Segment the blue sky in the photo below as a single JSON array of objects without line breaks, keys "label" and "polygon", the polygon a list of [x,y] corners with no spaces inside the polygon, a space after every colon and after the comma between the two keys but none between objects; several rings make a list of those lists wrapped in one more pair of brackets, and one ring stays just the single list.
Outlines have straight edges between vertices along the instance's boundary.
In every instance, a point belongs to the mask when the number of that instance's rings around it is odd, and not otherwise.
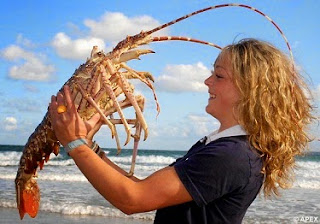
[{"label": "blue sky", "polygon": [[[83,1],[79,0],[57,1],[11,1],[3,0],[0,9],[0,83],[1,87],[0,92],[0,144],[13,144],[24,145],[30,135],[43,118],[51,95],[56,93],[74,71],[89,56],[92,45],[98,45],[107,52],[127,35],[150,29],[196,10],[213,5],[225,3],[225,1],[185,0],[141,1],[103,1],[99,0]],[[150,71],[156,79],[156,89],[161,107],[161,112],[158,118],[152,95],[150,90],[136,82],[136,91],[146,97],[145,117],[149,126],[150,137],[139,145],[142,149],[170,149],[187,150],[195,141],[217,128],[219,123],[204,112],[208,97],[207,90],[202,83],[208,75],[219,50],[211,47],[185,42],[163,42],[153,43],[146,47],[154,50],[156,54],[143,56],[141,60],[130,63],[131,67],[139,71]],[[291,44],[296,62],[303,70],[315,98],[315,105],[319,106],[320,96],[320,80],[319,69],[320,47],[319,40],[320,2],[316,0],[300,1],[275,1],[242,1],[236,2],[253,6],[270,16],[282,29]],[[159,35],[186,36],[213,42],[223,47],[235,40],[251,37],[266,40],[288,53],[285,43],[276,29],[264,18],[258,14],[243,8],[229,7],[206,12],[174,25],[162,31]],[[110,131],[104,126],[96,136],[96,140],[104,147],[116,147],[115,141],[110,138]],[[319,133],[319,128],[314,125],[310,128],[313,135]],[[126,136],[120,127],[120,139],[123,144]],[[312,146],[314,151],[320,150],[317,146]],[[126,148],[132,147],[132,140]]]}]

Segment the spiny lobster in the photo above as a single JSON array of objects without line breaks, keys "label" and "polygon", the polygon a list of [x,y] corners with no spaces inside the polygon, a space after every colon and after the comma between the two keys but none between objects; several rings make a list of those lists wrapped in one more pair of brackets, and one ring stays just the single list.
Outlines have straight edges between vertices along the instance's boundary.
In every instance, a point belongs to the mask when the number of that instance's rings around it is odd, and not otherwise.
[{"label": "spiny lobster", "polygon": [[[148,129],[147,124],[142,113],[144,109],[144,97],[140,95],[134,95],[134,86],[128,82],[128,79],[138,79],[149,87],[153,92],[157,107],[158,114],[160,109],[152,82],[155,81],[149,72],[137,72],[126,65],[126,62],[135,59],[144,54],[154,53],[153,51],[140,49],[132,50],[142,45],[157,41],[165,41],[174,40],[194,42],[211,46],[222,49],[220,46],[212,43],[191,38],[172,36],[153,37],[150,35],[157,31],[190,17],[197,14],[210,10],[224,7],[235,6],[249,9],[255,11],[269,20],[277,29],[281,34],[285,41],[292,57],[292,52],[289,43],[281,30],[272,19],[260,11],[250,6],[239,4],[223,4],[202,9],[145,32],[141,32],[133,36],[127,36],[123,41],[119,42],[113,50],[106,54],[93,47],[90,58],[76,70],[72,76],[66,83],[71,88],[73,100],[78,107],[77,109],[82,119],[87,120],[97,113],[101,115],[103,121],[110,128],[112,137],[116,138],[118,152],[120,152],[120,145],[115,125],[118,124],[123,124],[127,134],[125,145],[129,142],[130,138],[134,137],[134,145],[133,150],[132,163],[129,175],[133,175],[140,135],[143,128],[144,132],[144,140],[146,140],[148,135]],[[51,126],[50,117],[47,111],[42,121],[29,138],[25,146],[21,157],[17,175],[15,180],[17,205],[21,220],[26,212],[32,217],[36,216],[39,208],[40,200],[40,193],[39,188],[35,179],[38,166],[42,169],[45,161],[47,162],[51,153],[58,155],[60,145]],[[122,110],[132,106],[136,113],[136,119],[126,119]],[[134,135],[131,135],[129,124],[134,126],[136,130]],[[123,92],[126,97],[123,101],[118,101],[118,97]],[[113,115],[116,111],[119,115],[120,119],[114,119]],[[94,127],[98,130],[100,127]]]}]

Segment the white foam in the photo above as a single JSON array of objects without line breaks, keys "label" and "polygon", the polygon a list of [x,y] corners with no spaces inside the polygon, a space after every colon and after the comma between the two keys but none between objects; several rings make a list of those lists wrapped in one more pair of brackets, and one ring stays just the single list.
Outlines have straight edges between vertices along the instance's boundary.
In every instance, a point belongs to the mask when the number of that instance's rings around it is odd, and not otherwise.
[{"label": "white foam", "polygon": [[4,151],[6,152],[1,152],[0,161],[0,166],[11,166],[18,165],[21,155],[21,153],[19,152],[12,151],[14,152],[8,151]]},{"label": "white foam", "polygon": [[[0,166],[12,166],[19,165],[19,162],[22,155],[22,152],[10,151],[4,151],[6,152],[1,152],[0,161]],[[54,156],[56,155],[52,153],[51,155],[50,153],[49,161],[55,161],[60,159],[61,161],[61,157],[62,158],[64,157],[60,154],[57,155],[59,156]]]},{"label": "white foam", "polygon": [[[44,203],[40,203],[39,214],[42,211],[57,213],[68,215],[87,215],[98,216],[113,217],[132,218],[148,220],[153,220],[155,212],[150,212],[131,215],[130,216],[126,215],[119,210],[113,207],[102,206],[92,205],[88,205],[80,203],[56,203],[58,202],[52,203],[46,202]],[[0,200],[0,207],[9,208],[16,208],[17,206],[16,202],[12,200],[8,201]]]},{"label": "white foam", "polygon": [[[120,217],[129,218],[129,216],[126,215],[120,211],[120,210],[113,207],[98,206],[88,205],[78,203],[66,204],[60,204],[56,203],[54,204],[48,203],[44,203],[40,206],[40,210],[44,211],[51,212],[59,213],[67,215],[86,215],[101,216],[116,217]],[[131,215],[130,214],[130,218],[136,218],[148,220],[153,220],[154,218],[154,212],[147,212],[149,213],[144,213]]]},{"label": "white foam", "polygon": [[[138,163],[155,164],[169,164],[175,161],[175,158],[166,156],[153,155],[145,156],[140,156],[138,155],[136,159],[137,164]],[[130,156],[123,157],[113,156],[109,156],[110,160],[117,163],[131,163],[132,157]]]},{"label": "white foam", "polygon": [[298,161],[297,164],[298,165],[296,169],[295,170],[295,181],[293,187],[299,188],[310,189],[320,189],[320,163],[315,161]]},{"label": "white foam", "polygon": [[315,169],[319,170],[320,168],[320,162],[318,161],[297,161],[297,169],[305,168],[309,170],[310,169]]},{"label": "white foam", "polygon": [[0,200],[0,207],[9,208],[16,208],[17,206],[16,202],[14,201]]},{"label": "white foam", "polygon": [[304,180],[306,179],[297,180],[294,182],[293,187],[297,188],[312,189],[320,189],[320,179],[318,178],[319,179],[314,179]]},{"label": "white foam", "polygon": [[[65,155],[60,154],[56,156],[52,154],[49,161],[45,165],[43,171],[39,171],[39,179],[45,181],[74,182],[86,182],[87,180],[78,170],[74,162],[70,157],[66,158]],[[293,186],[294,188],[313,189],[320,189],[320,162],[316,161],[297,161],[297,168],[294,170],[296,179]],[[136,160],[135,171],[135,175],[140,178],[143,178],[164,167],[175,161],[174,156],[152,155],[138,155]],[[0,179],[10,180],[14,180],[16,176],[16,170],[15,166],[17,166],[21,156],[21,152],[11,151],[6,151],[0,153]],[[130,171],[132,155],[120,156],[109,156],[110,160],[118,164],[123,169],[126,171]],[[106,150],[105,152],[110,152]]]},{"label": "white foam", "polygon": [[72,159],[68,159],[66,160],[49,160],[46,164],[45,162],[45,166],[68,166],[75,165],[75,163]]},{"label": "white foam", "polygon": [[4,179],[11,180],[15,179],[16,175],[12,173],[10,174],[3,174],[1,173],[0,175],[0,179]]},{"label": "white foam", "polygon": [[83,174],[45,174],[38,177],[42,180],[56,181],[71,182],[86,182],[88,181]]},{"label": "white foam", "polygon": [[12,160],[3,160],[1,161],[0,162],[0,166],[17,166],[19,164],[18,161]]}]

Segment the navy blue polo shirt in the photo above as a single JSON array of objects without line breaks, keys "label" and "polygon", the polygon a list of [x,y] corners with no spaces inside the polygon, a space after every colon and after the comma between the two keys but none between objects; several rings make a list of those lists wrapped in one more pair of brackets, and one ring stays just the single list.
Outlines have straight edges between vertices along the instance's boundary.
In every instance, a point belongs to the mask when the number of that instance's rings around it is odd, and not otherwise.
[{"label": "navy blue polo shirt", "polygon": [[185,224],[230,223],[234,224],[241,223],[247,209],[256,197],[263,183],[262,164],[262,160],[257,151],[250,147],[247,140],[247,136],[243,135],[242,136],[222,137],[207,144],[203,141],[198,141],[187,153],[184,157],[177,159],[175,163],[169,165],[174,167],[181,181],[193,199],[189,202],[164,208],[157,211],[154,223],[168,224],[172,223]]}]

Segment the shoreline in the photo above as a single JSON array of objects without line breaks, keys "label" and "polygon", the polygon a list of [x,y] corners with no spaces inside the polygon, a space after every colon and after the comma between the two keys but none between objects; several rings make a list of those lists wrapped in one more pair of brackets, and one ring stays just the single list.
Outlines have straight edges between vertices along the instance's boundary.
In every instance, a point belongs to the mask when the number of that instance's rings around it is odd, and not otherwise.
[{"label": "shoreline", "polygon": [[148,220],[129,218],[123,218],[103,216],[78,215],[66,215],[59,213],[54,213],[42,211],[39,212],[36,218],[30,218],[26,213],[24,219],[20,220],[19,214],[17,208],[6,208],[0,207],[0,219],[2,224],[24,223],[27,224],[88,224],[86,223],[95,224],[152,224],[154,220]]},{"label": "shoreline", "polygon": [[[6,208],[0,207],[0,216],[1,224],[26,223],[24,224],[89,224],[87,223],[94,224],[153,224],[153,220],[149,220],[130,218],[111,217],[105,216],[78,215],[66,215],[59,213],[55,213],[40,211],[39,212],[36,218],[31,218],[26,214],[22,221],[20,219],[17,208]],[[255,216],[251,217],[245,216],[242,222],[244,224],[257,224],[255,223],[264,224],[270,224],[279,223],[288,224],[297,223],[295,218],[304,217],[300,215],[294,218],[293,217],[281,218],[272,216],[270,217],[265,217]]]}]

